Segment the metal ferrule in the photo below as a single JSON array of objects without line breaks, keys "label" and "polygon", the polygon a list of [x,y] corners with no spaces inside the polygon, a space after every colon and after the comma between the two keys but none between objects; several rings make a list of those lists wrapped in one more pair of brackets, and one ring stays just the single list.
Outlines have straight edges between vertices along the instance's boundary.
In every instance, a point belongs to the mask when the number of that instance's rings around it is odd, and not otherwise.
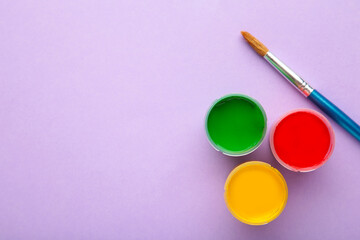
[{"label": "metal ferrule", "polygon": [[301,92],[307,97],[310,95],[313,90],[313,88],[308,84],[299,76],[281,61],[270,52],[267,52],[264,57],[270,64],[274,67],[290,82]]}]

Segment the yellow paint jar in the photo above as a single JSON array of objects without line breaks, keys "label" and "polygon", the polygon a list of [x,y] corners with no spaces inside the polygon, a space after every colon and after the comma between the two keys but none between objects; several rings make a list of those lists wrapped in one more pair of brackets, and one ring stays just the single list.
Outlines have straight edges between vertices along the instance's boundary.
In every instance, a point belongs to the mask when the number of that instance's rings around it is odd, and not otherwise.
[{"label": "yellow paint jar", "polygon": [[279,171],[267,163],[256,161],[251,161],[242,164],[235,168],[229,175],[225,184],[225,201],[229,210],[233,215],[236,218],[242,222],[252,225],[263,225],[270,222],[279,216],[285,207],[288,196],[288,188],[285,180]]}]

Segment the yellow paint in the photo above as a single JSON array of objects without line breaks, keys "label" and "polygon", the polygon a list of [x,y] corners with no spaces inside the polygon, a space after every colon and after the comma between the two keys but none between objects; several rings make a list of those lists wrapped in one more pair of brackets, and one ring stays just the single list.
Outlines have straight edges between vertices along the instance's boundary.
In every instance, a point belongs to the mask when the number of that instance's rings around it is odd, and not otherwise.
[{"label": "yellow paint", "polygon": [[240,165],[233,170],[228,177],[225,186],[225,199],[227,206],[230,211],[238,220],[251,225],[263,225],[273,220],[280,215],[286,205],[288,194],[287,184],[280,172],[266,163],[257,161],[251,161]]}]

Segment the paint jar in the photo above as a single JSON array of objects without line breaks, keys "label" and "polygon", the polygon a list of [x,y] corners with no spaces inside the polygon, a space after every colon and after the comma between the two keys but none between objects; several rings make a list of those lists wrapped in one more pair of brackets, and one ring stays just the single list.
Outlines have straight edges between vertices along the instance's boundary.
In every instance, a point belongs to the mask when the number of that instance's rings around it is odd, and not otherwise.
[{"label": "paint jar", "polygon": [[313,110],[307,109],[299,109],[290,112],[280,118],[273,126],[270,133],[270,145],[272,153],[279,163],[288,169],[297,172],[308,172],[316,169],[323,165],[330,157],[334,149],[335,141],[334,132],[328,120],[321,114]]},{"label": "paint jar", "polygon": [[225,192],[224,196],[227,207],[234,217],[243,222],[250,225],[263,225],[272,221],[278,217],[286,206],[288,195],[288,188],[285,180],[279,171],[266,163],[258,161],[251,161],[242,164],[235,168],[229,175],[225,184]]},{"label": "paint jar", "polygon": [[212,146],[217,150],[222,152],[223,154],[231,156],[242,156],[250,153],[257,149],[263,141],[267,127],[267,120],[265,112],[262,106],[254,99],[248,96],[239,94],[229,94],[215,101],[208,111],[206,118],[205,125],[207,136]]}]

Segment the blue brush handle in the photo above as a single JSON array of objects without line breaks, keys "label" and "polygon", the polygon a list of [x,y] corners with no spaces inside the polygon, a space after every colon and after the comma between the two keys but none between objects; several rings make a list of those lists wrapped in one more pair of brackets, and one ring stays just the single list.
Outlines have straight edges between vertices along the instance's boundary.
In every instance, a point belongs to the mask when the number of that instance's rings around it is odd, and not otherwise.
[{"label": "blue brush handle", "polygon": [[313,90],[311,94],[307,97],[329,116],[334,120],[341,126],[351,134],[359,141],[360,141],[360,126],[349,117],[343,112],[335,105],[322,95],[316,90]]}]

